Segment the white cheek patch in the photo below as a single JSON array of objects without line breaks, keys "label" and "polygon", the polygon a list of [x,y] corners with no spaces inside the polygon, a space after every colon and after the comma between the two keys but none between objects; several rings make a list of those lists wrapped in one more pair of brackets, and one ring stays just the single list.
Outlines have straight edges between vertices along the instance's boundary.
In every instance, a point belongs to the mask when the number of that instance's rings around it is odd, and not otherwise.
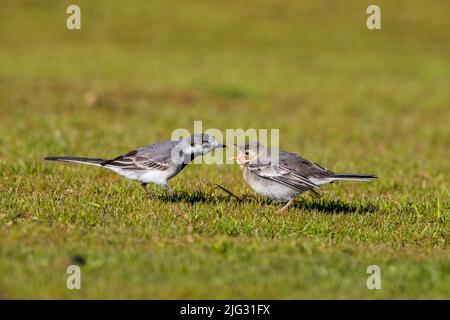
[{"label": "white cheek patch", "polygon": [[203,151],[203,147],[199,145],[196,145],[194,149],[196,154],[201,154]]},{"label": "white cheek patch", "polygon": [[183,150],[187,154],[198,154],[202,153],[203,149],[201,146],[197,145],[193,146],[189,146]]},{"label": "white cheek patch", "polygon": [[194,147],[190,146],[183,149],[184,153],[188,154],[192,154],[194,150]]}]

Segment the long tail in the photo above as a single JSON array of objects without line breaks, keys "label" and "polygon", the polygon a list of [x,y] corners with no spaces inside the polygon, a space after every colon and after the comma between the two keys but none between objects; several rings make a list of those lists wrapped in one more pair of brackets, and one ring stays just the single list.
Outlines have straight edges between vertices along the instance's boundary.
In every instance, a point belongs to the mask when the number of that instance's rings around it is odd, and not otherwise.
[{"label": "long tail", "polygon": [[343,173],[339,174],[335,174],[332,178],[334,180],[344,180],[363,181],[369,181],[374,180],[378,178],[376,175],[368,174],[356,174]]},{"label": "long tail", "polygon": [[96,158],[75,157],[69,156],[53,156],[49,157],[46,157],[45,160],[52,161],[58,161],[65,162],[78,163],[91,165],[98,166],[102,166],[102,165],[105,160],[104,159]]}]

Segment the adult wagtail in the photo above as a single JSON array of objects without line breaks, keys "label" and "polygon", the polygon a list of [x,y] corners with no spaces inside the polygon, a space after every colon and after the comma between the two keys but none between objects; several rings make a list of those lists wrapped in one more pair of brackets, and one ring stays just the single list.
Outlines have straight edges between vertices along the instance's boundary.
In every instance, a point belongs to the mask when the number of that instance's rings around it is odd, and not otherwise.
[{"label": "adult wagtail", "polygon": [[367,174],[335,173],[317,164],[307,160],[296,154],[279,150],[278,159],[273,158],[271,151],[265,146],[257,142],[252,142],[242,146],[238,146],[238,154],[235,158],[243,171],[243,178],[255,192],[271,199],[285,204],[279,211],[283,211],[293,203],[295,197],[305,192],[309,192],[314,197],[319,197],[319,193],[316,190],[322,185],[341,180],[369,181],[377,178],[377,175]]},{"label": "adult wagtail", "polygon": [[111,159],[92,158],[65,156],[58,156],[46,157],[45,160],[68,162],[92,165],[107,168],[127,178],[139,181],[148,195],[149,194],[146,188],[147,184],[152,183],[161,186],[168,192],[169,196],[173,198],[174,194],[166,181],[176,175],[188,164],[195,158],[208,153],[216,148],[221,148],[226,147],[221,144],[212,136],[205,134],[193,134],[192,136],[175,141],[169,140],[159,142],[146,146]]}]

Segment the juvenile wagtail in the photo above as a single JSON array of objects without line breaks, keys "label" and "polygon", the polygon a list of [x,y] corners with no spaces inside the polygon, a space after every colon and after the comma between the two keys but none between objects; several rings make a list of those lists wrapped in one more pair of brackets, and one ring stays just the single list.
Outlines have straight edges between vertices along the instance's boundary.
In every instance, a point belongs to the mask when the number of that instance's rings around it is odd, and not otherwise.
[{"label": "juvenile wagtail", "polygon": [[252,142],[242,146],[238,146],[238,154],[235,158],[243,171],[243,178],[255,192],[261,195],[266,196],[275,201],[286,204],[279,211],[283,211],[293,203],[295,197],[305,192],[309,192],[315,198],[319,197],[319,193],[316,190],[322,185],[341,180],[369,181],[377,178],[377,175],[367,174],[335,173],[317,164],[307,160],[296,154],[279,150],[279,157],[278,162],[271,158],[271,152],[264,145],[257,142]]},{"label": "juvenile wagtail", "polygon": [[147,184],[151,183],[161,186],[168,192],[169,196],[173,198],[174,194],[166,181],[176,175],[188,164],[195,158],[208,153],[216,148],[221,148],[226,147],[221,144],[212,136],[205,134],[193,134],[192,136],[175,141],[169,140],[159,142],[146,146],[111,159],[92,158],[65,156],[58,156],[46,157],[45,160],[68,162],[92,165],[107,168],[127,178],[139,181],[148,195],[149,194],[146,188]]}]

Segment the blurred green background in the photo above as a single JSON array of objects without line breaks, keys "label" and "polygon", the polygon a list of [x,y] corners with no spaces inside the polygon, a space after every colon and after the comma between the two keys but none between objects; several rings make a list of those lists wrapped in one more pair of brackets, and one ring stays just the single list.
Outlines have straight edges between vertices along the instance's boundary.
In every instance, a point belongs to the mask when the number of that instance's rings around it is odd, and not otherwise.
[{"label": "blurred green background", "polygon": [[[368,1],[95,1],[2,0],[0,12],[0,298],[450,298],[449,208],[450,108],[450,26],[448,1],[377,1],[382,13],[382,30],[367,30],[366,23]],[[171,182],[181,201],[172,204],[158,188],[151,189],[159,198],[155,201],[147,200],[139,186],[100,169],[43,163],[43,156],[54,154],[111,157],[153,142],[169,138],[175,128],[193,129],[193,120],[203,120],[203,128],[280,128],[281,148],[298,153],[336,171],[378,173],[380,180],[366,184],[338,184],[328,187],[318,203],[304,196],[287,214],[277,215],[277,206],[258,198],[251,200],[252,191],[243,183],[238,166],[190,166]],[[66,269],[75,254],[84,256],[82,291],[72,291],[65,289]],[[383,290],[366,289],[366,266],[380,264],[383,276]],[[66,6],[77,3],[81,8],[81,30],[66,29]],[[228,198],[212,184],[219,183],[250,200],[240,203]]]}]

